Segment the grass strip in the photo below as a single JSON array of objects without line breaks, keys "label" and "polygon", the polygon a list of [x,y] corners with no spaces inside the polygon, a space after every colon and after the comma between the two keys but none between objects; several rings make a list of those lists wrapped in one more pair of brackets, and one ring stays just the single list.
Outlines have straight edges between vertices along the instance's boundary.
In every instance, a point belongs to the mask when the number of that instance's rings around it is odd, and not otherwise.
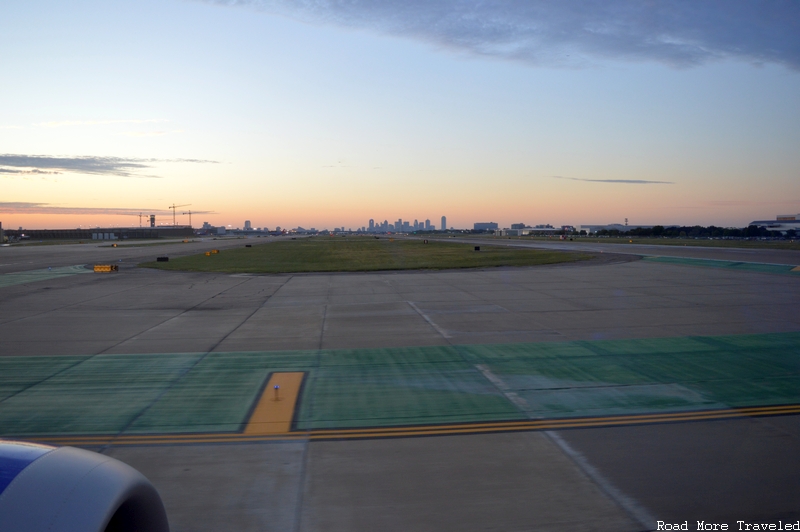
[{"label": "grass strip", "polygon": [[518,249],[482,245],[480,251],[475,251],[473,245],[456,243],[378,238],[358,237],[350,238],[316,237],[305,239],[284,241],[225,250],[209,255],[202,254],[172,259],[168,262],[146,262],[139,266],[168,270],[231,273],[357,272],[362,271],[474,268],[508,266],[529,266],[570,262],[589,259],[592,255],[557,251]]}]

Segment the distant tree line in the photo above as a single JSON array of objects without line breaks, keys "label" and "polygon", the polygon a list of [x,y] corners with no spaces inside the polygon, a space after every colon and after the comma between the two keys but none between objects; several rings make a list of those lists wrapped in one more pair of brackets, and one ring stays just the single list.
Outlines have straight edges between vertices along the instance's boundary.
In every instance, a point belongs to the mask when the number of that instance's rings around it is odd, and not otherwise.
[{"label": "distant tree line", "polygon": [[695,226],[667,227],[657,225],[651,228],[633,228],[629,231],[611,230],[601,230],[595,233],[599,236],[624,236],[686,238],[751,238],[766,237],[779,238],[783,237],[790,238],[796,238],[796,230],[789,230],[784,234],[779,231],[771,231],[766,228],[752,225],[745,228],[725,228],[713,226],[704,227],[699,225]]}]

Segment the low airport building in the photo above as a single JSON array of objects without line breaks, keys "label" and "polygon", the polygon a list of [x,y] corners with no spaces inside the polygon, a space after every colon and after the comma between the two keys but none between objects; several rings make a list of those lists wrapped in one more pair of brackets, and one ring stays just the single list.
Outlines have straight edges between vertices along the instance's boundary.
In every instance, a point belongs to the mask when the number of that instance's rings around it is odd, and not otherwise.
[{"label": "low airport building", "polygon": [[596,233],[603,230],[610,231],[618,231],[622,234],[635,229],[651,229],[657,225],[662,225],[662,227],[679,227],[675,224],[665,225],[661,224],[645,225],[612,224],[605,224],[601,225],[595,224],[583,224],[578,227],[578,231],[584,231],[588,234]]},{"label": "low airport building", "polygon": [[474,224],[473,230],[478,231],[493,231],[498,229],[499,227],[498,223],[492,222],[478,222]]},{"label": "low airport building", "polygon": [[790,230],[800,231],[800,214],[794,214],[790,215],[777,215],[775,220],[758,220],[750,222],[750,226],[762,227],[772,231],[778,231],[782,233],[785,233]]},{"label": "low airport building", "polygon": [[55,229],[28,229],[5,230],[5,235],[10,239],[51,240],[117,240],[140,239],[175,238],[184,238],[193,236],[193,229],[189,226],[169,226],[167,227],[105,228]]},{"label": "low airport building", "polygon": [[513,224],[512,228],[507,228],[500,230],[496,230],[495,233],[498,236],[517,236],[540,235],[552,235],[564,231],[567,226],[555,227],[549,224],[542,224],[534,226],[527,226],[519,227],[520,224]]}]

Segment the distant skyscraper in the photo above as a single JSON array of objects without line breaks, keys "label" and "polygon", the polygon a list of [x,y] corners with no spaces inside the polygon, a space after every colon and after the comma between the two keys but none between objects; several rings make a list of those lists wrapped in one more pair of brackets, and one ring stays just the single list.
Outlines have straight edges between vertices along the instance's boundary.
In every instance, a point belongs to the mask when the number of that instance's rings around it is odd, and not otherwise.
[{"label": "distant skyscraper", "polygon": [[426,219],[425,222],[425,230],[432,230],[431,223],[430,219]]},{"label": "distant skyscraper", "polygon": [[444,231],[446,230],[446,216],[442,216],[441,219],[441,230]]},{"label": "distant skyscraper", "polygon": [[369,222],[369,232],[374,232],[375,228],[375,224],[374,219],[370,219]]},{"label": "distant skyscraper", "polygon": [[249,220],[245,220],[244,225],[244,230],[252,230],[251,221]]},{"label": "distant skyscraper", "polygon": [[395,231],[397,232],[401,232],[403,227],[403,222],[401,218],[397,220],[397,221],[395,224]]}]

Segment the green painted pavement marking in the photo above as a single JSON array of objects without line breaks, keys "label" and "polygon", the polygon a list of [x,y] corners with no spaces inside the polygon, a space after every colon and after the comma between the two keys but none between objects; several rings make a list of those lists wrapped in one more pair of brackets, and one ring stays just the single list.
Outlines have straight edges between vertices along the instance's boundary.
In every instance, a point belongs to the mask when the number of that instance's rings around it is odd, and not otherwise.
[{"label": "green painted pavement marking", "polygon": [[749,271],[764,273],[796,275],[800,275],[800,270],[794,265],[786,265],[743,262],[718,260],[654,256],[646,256],[642,259],[647,261],[699,267],[707,267]]},{"label": "green painted pavement marking", "polygon": [[543,355],[540,344],[526,344],[514,346],[470,346],[466,348],[476,359],[480,360],[528,405],[526,411],[535,418],[575,417],[700,409],[797,403],[800,399],[800,333],[762,335],[584,342],[572,342],[571,357],[551,356],[558,344],[550,344]]},{"label": "green painted pavement marking", "polygon": [[524,419],[523,415],[470,363],[464,360],[457,350],[451,347],[418,347],[371,350],[343,350],[321,354],[319,367],[312,370],[305,387],[313,392],[303,397],[297,424],[298,429],[312,429],[444,423],[474,421]]},{"label": "green painted pavement marking", "polygon": [[[346,428],[490,421],[685,411],[718,408],[800,403],[800,332],[756,335],[518,344],[309,351],[225,353],[167,355],[106,355],[91,357],[6,357],[0,360],[0,390],[7,399],[0,401],[0,435],[117,433],[127,427],[127,433],[230,432],[240,430],[270,371],[305,371],[307,376],[297,409],[297,429]],[[490,372],[525,403],[524,413],[491,383],[476,366]]]},{"label": "green painted pavement marking", "polygon": [[127,433],[204,432],[229,432],[239,430],[246,419],[252,405],[258,398],[267,375],[274,371],[307,371],[318,357],[316,352],[265,353],[210,353],[179,382],[171,388],[149,409],[131,425]]},{"label": "green painted pavement marking", "polygon": [[[183,374],[202,355],[196,354],[164,355],[100,355],[92,357],[0,403],[0,433],[6,436],[17,436],[27,434],[115,433],[120,431],[150,405],[160,394]],[[2,375],[0,379],[4,382],[16,373],[8,367],[9,372]],[[61,357],[42,357],[55,363]]]},{"label": "green painted pavement marking", "polygon": [[482,419],[520,419],[520,413],[488,384],[471,364],[465,363],[453,348],[426,347],[412,348],[338,351],[269,353],[211,353],[130,427],[129,433],[196,432],[221,432],[239,430],[268,375],[272,371],[306,371],[310,374],[302,393],[297,422],[299,429],[369,426],[427,422],[443,422]]},{"label": "green painted pavement marking", "polygon": [[0,402],[38,383],[88,358],[88,356],[65,356],[61,357],[0,357]]},{"label": "green painted pavement marking", "polygon": [[60,267],[49,269],[32,270],[21,272],[9,273],[0,275],[0,288],[16,285],[47,280],[75,275],[85,273],[92,273],[92,270],[87,269],[82,265],[76,265],[74,266]]}]

